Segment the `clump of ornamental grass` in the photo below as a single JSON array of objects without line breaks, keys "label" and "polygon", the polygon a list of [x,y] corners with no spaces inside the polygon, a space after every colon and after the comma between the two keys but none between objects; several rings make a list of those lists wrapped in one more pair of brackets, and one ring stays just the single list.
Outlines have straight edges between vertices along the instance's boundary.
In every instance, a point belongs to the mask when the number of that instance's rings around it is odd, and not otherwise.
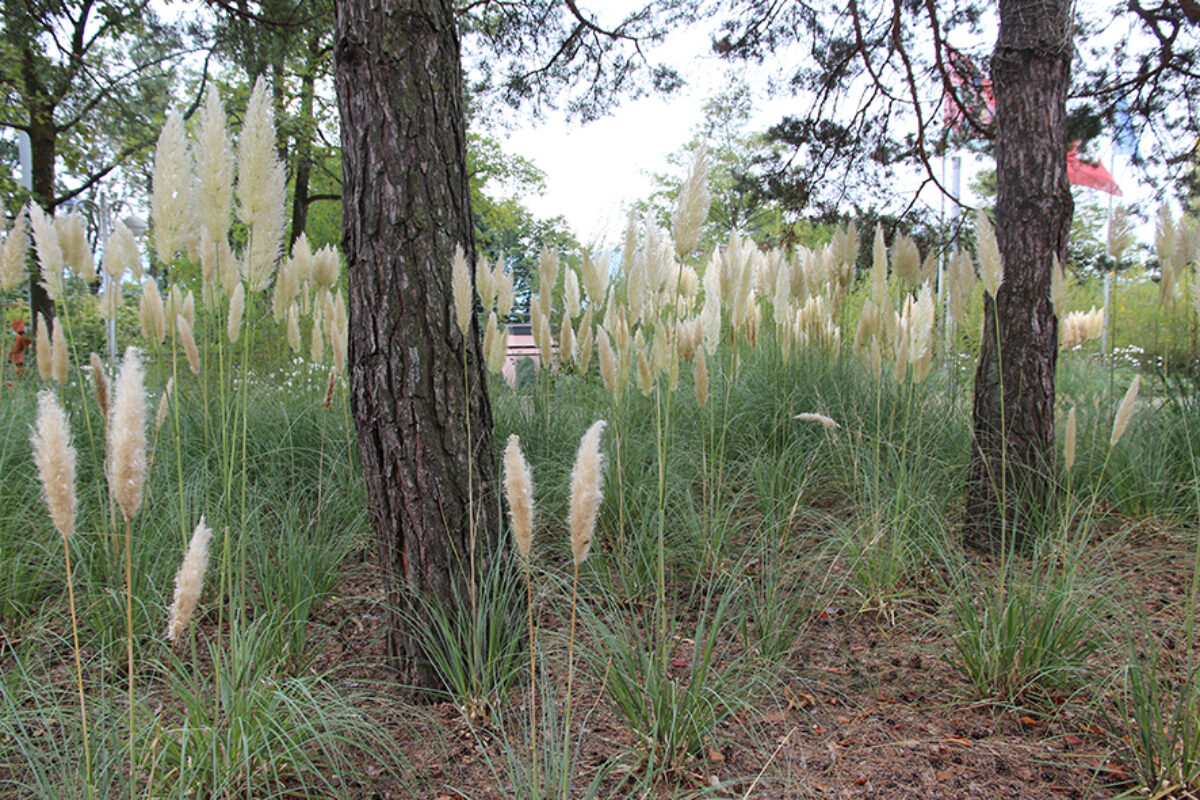
[{"label": "clump of ornamental grass", "polygon": [[1105,321],[1105,313],[1103,309],[1097,309],[1093,306],[1088,312],[1075,311],[1068,313],[1062,324],[1060,336],[1060,347],[1064,350],[1071,349],[1101,336],[1103,332]]},{"label": "clump of ornamental grass", "polygon": [[34,459],[51,519],[62,537],[77,683],[83,731],[85,773],[89,786],[91,781],[91,761],[86,712],[69,541],[73,533],[76,504],[75,481],[76,452],[71,440],[68,418],[51,390],[44,390],[38,394],[38,409],[36,425],[30,436]]}]

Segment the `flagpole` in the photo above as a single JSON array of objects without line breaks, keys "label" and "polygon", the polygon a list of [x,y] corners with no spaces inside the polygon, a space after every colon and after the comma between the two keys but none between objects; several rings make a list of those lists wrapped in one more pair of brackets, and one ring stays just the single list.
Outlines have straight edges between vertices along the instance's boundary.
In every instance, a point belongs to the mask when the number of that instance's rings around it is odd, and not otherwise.
[{"label": "flagpole", "polygon": [[[1103,300],[1104,304],[1104,322],[1102,327],[1101,344],[1101,353],[1106,356],[1110,356],[1110,318],[1112,274],[1117,264],[1112,261],[1113,255],[1110,248],[1105,247],[1110,260],[1104,272]],[[1111,231],[1113,204],[1113,196],[1110,192],[1108,202],[1108,209],[1106,233],[1106,243],[1110,243],[1112,239]],[[1110,175],[1114,173],[1115,167],[1116,146],[1114,141],[1110,155]]]}]

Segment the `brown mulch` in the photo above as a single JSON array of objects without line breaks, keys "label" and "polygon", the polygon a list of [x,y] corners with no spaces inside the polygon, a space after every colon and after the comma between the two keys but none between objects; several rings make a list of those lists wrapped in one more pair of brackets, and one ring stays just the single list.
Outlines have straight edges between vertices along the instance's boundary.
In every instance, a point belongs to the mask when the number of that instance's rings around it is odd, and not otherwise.
[{"label": "brown mulch", "polygon": [[[788,665],[790,672],[761,704],[721,723],[705,757],[663,778],[649,794],[627,772],[638,743],[600,697],[596,682],[577,684],[576,705],[589,708],[576,797],[596,769],[611,767],[601,797],[827,798],[1106,798],[1132,787],[1113,755],[1113,738],[1095,711],[1098,703],[1120,704],[1103,686],[1086,686],[1067,697],[1042,697],[1022,707],[978,700],[965,676],[943,658],[953,648],[936,610],[914,601],[878,612],[860,612],[861,602],[842,587],[797,637]],[[348,568],[336,600],[321,610],[323,618],[342,623],[316,667],[326,669],[352,662],[358,666],[338,672],[347,681],[369,681],[408,761],[409,788],[382,779],[362,782],[362,797],[490,800],[510,797],[486,755],[498,752],[486,726],[469,726],[453,703],[413,706],[384,663],[376,567],[362,560]],[[1179,540],[1149,530],[1129,536],[1113,555],[1128,606],[1144,608],[1151,629],[1172,647],[1171,631],[1178,630],[1191,577],[1192,553]],[[1114,674],[1125,651],[1117,647],[1105,649],[1094,664],[1096,675]]]}]

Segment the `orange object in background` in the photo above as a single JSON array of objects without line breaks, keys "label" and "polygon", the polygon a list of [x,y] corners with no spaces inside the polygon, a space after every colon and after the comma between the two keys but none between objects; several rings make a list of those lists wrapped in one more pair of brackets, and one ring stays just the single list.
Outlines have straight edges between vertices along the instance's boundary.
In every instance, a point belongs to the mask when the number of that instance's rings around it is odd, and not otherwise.
[{"label": "orange object in background", "polygon": [[8,351],[8,359],[14,366],[18,375],[22,374],[25,361],[25,352],[34,341],[26,335],[26,326],[24,320],[17,320],[12,323],[12,327],[16,335],[16,341],[12,348]]}]

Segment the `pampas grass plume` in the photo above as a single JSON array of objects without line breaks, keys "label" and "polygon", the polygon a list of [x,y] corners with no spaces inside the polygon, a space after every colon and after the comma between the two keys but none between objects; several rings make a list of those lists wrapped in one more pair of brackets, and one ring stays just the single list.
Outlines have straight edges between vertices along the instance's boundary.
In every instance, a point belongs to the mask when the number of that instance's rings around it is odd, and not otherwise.
[{"label": "pampas grass plume", "polygon": [[878,308],[885,307],[887,293],[888,259],[884,236],[881,225],[877,223],[873,243],[873,256],[871,273],[872,299]]},{"label": "pampas grass plume", "polygon": [[185,632],[190,623],[202,591],[203,581],[208,559],[208,547],[213,531],[204,524],[204,517],[200,521],[195,529],[180,567],[176,575],[174,597],[170,610],[167,637],[173,645],[180,635]]},{"label": "pampas grass plume", "polygon": [[109,409],[109,391],[108,382],[100,357],[95,353],[90,353],[91,376],[96,400],[102,416],[107,420]]},{"label": "pampas grass plume", "polygon": [[260,76],[256,82],[246,109],[245,119],[238,143],[237,156],[237,190],[240,217],[250,228],[249,246],[245,252],[242,275],[252,291],[261,291],[268,283],[281,250],[285,224],[286,171],[275,147],[274,111],[265,79]]},{"label": "pampas grass plume", "polygon": [[196,176],[195,195],[201,223],[210,241],[214,244],[227,236],[232,208],[234,165],[233,147],[227,130],[226,115],[217,89],[210,84],[203,105],[199,111],[193,146],[194,163]]},{"label": "pampas grass plume", "polygon": [[63,290],[62,270],[64,266],[63,255],[58,239],[57,229],[52,216],[47,214],[35,203],[30,203],[30,219],[36,252],[42,275],[42,284],[50,298],[56,301],[61,298]]},{"label": "pampas grass plume", "polygon": [[533,485],[531,470],[521,450],[519,435],[511,434],[508,439],[503,459],[504,469],[503,484],[515,541],[522,559],[528,562],[530,555],[534,522]]},{"label": "pampas grass plume", "polygon": [[1140,376],[1135,376],[1120,405],[1115,416],[1110,443],[1110,447],[1115,447],[1126,429],[1133,412],[1140,385]]},{"label": "pampas grass plume", "polygon": [[71,441],[68,420],[53,391],[47,389],[39,393],[36,426],[31,432],[30,440],[33,450],[34,461],[38,469],[44,495],[52,521],[64,539],[70,537],[74,530],[74,514],[76,505],[75,484],[75,469],[76,453]]},{"label": "pampas grass plume", "polygon": [[1067,286],[1064,271],[1056,253],[1052,260],[1051,283],[1051,301],[1056,317],[1061,319],[1066,309],[1067,295]]},{"label": "pampas grass plume", "polygon": [[43,382],[51,380],[53,360],[52,347],[48,325],[44,315],[38,312],[35,339],[35,352],[39,376]]},{"label": "pampas grass plume", "polygon": [[160,399],[155,418],[155,427],[156,433],[160,430],[165,421],[168,411],[174,383],[174,377],[169,377]]},{"label": "pampas grass plume", "polygon": [[69,354],[64,331],[64,325],[60,322],[54,325],[51,343],[51,376],[55,383],[62,385],[66,383],[69,371]]},{"label": "pampas grass plume", "polygon": [[200,371],[200,361],[199,354],[191,326],[184,316],[181,314],[176,316],[176,327],[191,370],[194,374],[199,375]]},{"label": "pampas grass plume", "polygon": [[332,404],[338,371],[337,365],[331,367],[324,396],[322,406],[322,411],[328,411]]},{"label": "pampas grass plume", "polygon": [[684,183],[680,190],[672,219],[672,232],[678,257],[683,260],[692,252],[699,243],[704,222],[708,215],[711,204],[711,193],[708,187],[709,165],[706,143],[701,142],[694,151]]},{"label": "pampas grass plume", "polygon": [[192,170],[190,154],[187,148],[184,124],[178,113],[172,111],[168,116],[157,142],[154,161],[152,183],[154,191],[151,197],[151,215],[156,253],[160,261],[167,264],[173,262],[176,252],[186,249],[192,226],[189,204],[192,197]]},{"label": "pampas grass plume", "polygon": [[617,385],[617,357],[612,347],[608,333],[604,327],[600,327],[597,332],[597,344],[601,376],[607,391],[615,396]]},{"label": "pampas grass plume", "polygon": [[452,285],[456,322],[462,334],[466,336],[470,323],[472,300],[472,291],[470,273],[465,254],[460,244],[456,246],[452,266]]},{"label": "pampas grass plume", "polygon": [[301,341],[299,325],[299,314],[297,305],[293,302],[288,308],[287,317],[287,341],[292,351],[298,353],[301,347]]},{"label": "pampas grass plume", "polygon": [[820,424],[829,430],[837,429],[841,427],[837,422],[828,416],[817,413],[806,413],[796,414],[795,419],[802,421],[815,422]]},{"label": "pampas grass plume", "polygon": [[55,219],[58,238],[64,260],[85,282],[90,283],[96,279],[95,266],[90,246],[87,240],[85,227],[82,216],[77,211]]},{"label": "pampas grass plume", "polygon": [[908,286],[918,286],[921,282],[921,261],[918,247],[914,240],[905,234],[898,234],[893,242],[892,251],[892,267],[896,275]]},{"label": "pampas grass plume", "polygon": [[480,298],[483,309],[490,311],[495,303],[496,295],[496,277],[486,257],[479,257],[474,270],[476,290]]},{"label": "pampas grass plume", "polygon": [[117,378],[108,429],[108,453],[107,466],[110,488],[127,519],[132,518],[142,501],[146,469],[146,397],[141,353],[136,347],[130,347],[127,351]]},{"label": "pampas grass plume", "polygon": [[112,232],[107,241],[101,263],[103,271],[114,281],[118,282],[126,271],[132,272],[135,278],[140,279],[141,271],[139,249],[134,235],[123,221],[117,221]]},{"label": "pampas grass plume", "polygon": [[569,523],[574,564],[577,568],[586,560],[593,538],[596,519],[603,496],[602,487],[605,459],[599,448],[601,435],[606,425],[605,420],[599,420],[588,429],[581,441],[571,479],[571,494],[569,508]]},{"label": "pampas grass plume", "polygon": [[18,213],[12,228],[4,238],[2,248],[0,248],[0,290],[8,290],[16,287],[21,281],[25,273],[26,265],[26,256],[29,245],[29,238],[26,209],[23,207]]},{"label": "pampas grass plume", "polygon": [[1066,468],[1069,472],[1073,467],[1075,462],[1076,454],[1077,425],[1076,420],[1076,408],[1073,406],[1069,413],[1066,426],[1065,436],[1064,455]]},{"label": "pampas grass plume", "polygon": [[498,259],[494,269],[493,276],[496,289],[496,309],[501,318],[506,317],[511,312],[515,299],[514,277],[511,271],[505,271],[502,260]]},{"label": "pampas grass plume", "polygon": [[153,278],[147,277],[143,283],[143,289],[139,305],[139,317],[141,324],[143,336],[151,342],[157,344],[162,342],[166,334],[165,317],[163,302]]},{"label": "pampas grass plume", "polygon": [[578,276],[573,268],[567,267],[564,271],[564,294],[565,316],[573,319],[579,315],[581,310],[580,284]]},{"label": "pampas grass plume", "polygon": [[231,298],[227,323],[227,334],[231,343],[236,343],[239,338],[245,304],[245,288],[242,282],[238,281]]},{"label": "pampas grass plume", "polygon": [[1003,280],[1003,264],[994,230],[985,212],[981,210],[977,213],[976,231],[977,247],[981,276],[987,290],[994,299]]}]

